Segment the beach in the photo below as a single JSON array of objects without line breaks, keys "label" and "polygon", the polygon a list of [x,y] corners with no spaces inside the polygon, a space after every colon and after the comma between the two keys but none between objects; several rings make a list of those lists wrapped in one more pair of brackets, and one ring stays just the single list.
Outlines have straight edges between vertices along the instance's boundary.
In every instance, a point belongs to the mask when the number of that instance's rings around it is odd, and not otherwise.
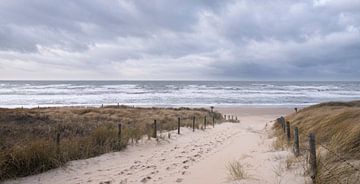
[{"label": "beach", "polygon": [[[100,156],[83,160],[70,161],[65,166],[39,174],[4,182],[8,183],[107,183],[230,183],[304,183],[306,179],[300,166],[284,170],[286,159],[293,154],[287,150],[277,152],[272,146],[274,139],[271,128],[276,118],[293,112],[293,108],[257,107],[223,107],[214,109],[224,114],[230,114],[239,119],[240,123],[228,123],[216,124],[214,128],[210,125],[204,130],[196,129],[194,133],[190,128],[181,127],[181,134],[177,135],[177,131],[164,132],[159,141],[142,138],[138,143],[131,144],[123,151],[107,153]],[[233,181],[229,176],[227,167],[229,162],[238,160],[244,167],[247,177],[238,181]]]}]

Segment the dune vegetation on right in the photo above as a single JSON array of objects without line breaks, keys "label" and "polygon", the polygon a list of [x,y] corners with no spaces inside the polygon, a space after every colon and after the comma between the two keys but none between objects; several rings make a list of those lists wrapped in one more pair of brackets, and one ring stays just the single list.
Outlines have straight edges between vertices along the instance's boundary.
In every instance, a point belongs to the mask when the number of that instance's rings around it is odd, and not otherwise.
[{"label": "dune vegetation on right", "polygon": [[[300,152],[305,160],[308,155],[307,151],[309,147],[309,140],[308,136],[311,132],[315,134],[317,159],[317,167],[315,181],[316,183],[333,184],[345,183],[352,184],[357,184],[360,180],[360,101],[355,101],[351,102],[335,102],[323,103],[302,109],[296,113],[291,114],[285,117],[290,124],[291,130],[291,140],[293,140],[294,134],[294,127],[298,127],[300,140]],[[279,123],[275,123],[274,128],[278,137],[278,141],[290,147],[293,145],[293,142],[287,143],[287,141],[283,141],[286,137]]]}]

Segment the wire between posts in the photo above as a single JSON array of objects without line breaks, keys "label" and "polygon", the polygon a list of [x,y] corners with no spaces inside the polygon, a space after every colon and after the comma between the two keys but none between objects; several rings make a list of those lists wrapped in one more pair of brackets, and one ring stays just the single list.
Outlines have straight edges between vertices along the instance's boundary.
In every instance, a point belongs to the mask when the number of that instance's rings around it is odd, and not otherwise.
[{"label": "wire between posts", "polygon": [[346,160],[342,158],[341,157],[341,156],[328,148],[328,147],[323,145],[319,143],[319,145],[327,150],[334,155],[339,159],[345,163],[356,171],[360,171],[360,169],[359,169]]},{"label": "wire between posts", "polygon": [[328,174],[331,174],[333,177],[334,179],[335,177],[335,181],[336,179],[338,183],[341,184],[342,182],[333,174],[332,173],[330,169],[324,164],[319,160],[318,159],[318,163],[320,163],[325,169],[326,170],[330,173]]},{"label": "wire between posts", "polygon": [[[319,145],[325,149],[329,152],[334,155],[339,159],[345,163],[349,166],[356,171],[360,171],[360,169],[356,167],[346,160],[341,157],[341,156],[330,149],[326,146],[322,145],[324,144],[318,143],[318,145]],[[303,133],[299,131],[300,134],[306,137],[306,134]]]}]

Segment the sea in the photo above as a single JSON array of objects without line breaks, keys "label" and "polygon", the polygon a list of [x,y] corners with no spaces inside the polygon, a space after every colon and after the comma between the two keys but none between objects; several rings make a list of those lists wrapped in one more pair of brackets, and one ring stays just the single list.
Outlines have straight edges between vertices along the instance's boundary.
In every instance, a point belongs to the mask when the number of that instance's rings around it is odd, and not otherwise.
[{"label": "sea", "polygon": [[17,108],[21,107],[28,108],[40,106],[40,107],[59,106],[89,106],[112,105],[149,106],[169,107],[188,106],[246,106],[306,106],[323,102],[332,101],[345,101],[360,100],[360,81],[337,82],[297,81],[217,81],[0,81],[0,107],[7,108]]}]

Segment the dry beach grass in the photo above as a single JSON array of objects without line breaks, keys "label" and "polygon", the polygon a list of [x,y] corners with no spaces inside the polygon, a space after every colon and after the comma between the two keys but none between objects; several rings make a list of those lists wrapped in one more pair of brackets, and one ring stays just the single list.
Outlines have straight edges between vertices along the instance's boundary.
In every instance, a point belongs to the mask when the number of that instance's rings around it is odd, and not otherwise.
[{"label": "dry beach grass", "polygon": [[[337,102],[324,103],[302,109],[298,113],[294,113],[287,116],[286,120],[290,122],[290,127],[298,127],[302,152],[304,153],[306,148],[308,148],[308,139],[307,135],[310,133],[314,133],[316,137],[318,165],[316,181],[318,183],[325,183],[329,184],[334,183],[345,183],[354,184],[360,182],[360,171],[358,170],[360,167],[360,101],[356,101],[347,103]],[[276,135],[278,136],[278,140],[275,144],[278,148],[280,144],[289,144],[285,141],[285,136],[280,125],[279,124],[275,124]],[[293,128],[291,132],[291,137],[293,137]],[[287,146],[291,146],[291,143]]]},{"label": "dry beach grass", "polygon": [[[135,143],[145,135],[151,136],[153,131],[153,122],[156,118],[158,125],[158,130],[163,131],[176,129],[178,116],[182,119],[181,126],[191,126],[193,117],[197,118],[196,125],[197,129],[202,125],[204,117],[208,116],[208,121],[212,121],[212,116],[214,116],[217,122],[223,118],[220,113],[212,113],[208,110],[203,108],[192,109],[188,108],[135,108],[124,106],[108,106],[103,108],[89,108],[73,107],[29,109],[0,109],[0,180],[39,173],[54,168],[58,167],[71,160],[82,159],[96,156],[104,153],[121,150],[130,142]],[[121,138],[118,134],[118,123],[122,124]],[[57,136],[58,132],[60,136],[60,143],[57,145]]]}]

